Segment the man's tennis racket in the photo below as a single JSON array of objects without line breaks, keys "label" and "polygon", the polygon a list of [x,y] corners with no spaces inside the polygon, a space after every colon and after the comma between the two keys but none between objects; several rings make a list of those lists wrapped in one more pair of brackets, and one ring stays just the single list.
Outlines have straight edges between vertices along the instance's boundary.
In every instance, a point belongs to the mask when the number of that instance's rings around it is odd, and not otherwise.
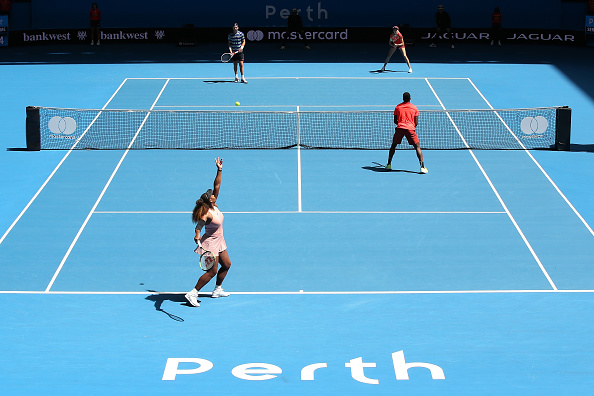
[{"label": "man's tennis racket", "polygon": [[232,53],[225,53],[221,55],[221,61],[224,63],[229,62],[231,59],[233,55]]}]

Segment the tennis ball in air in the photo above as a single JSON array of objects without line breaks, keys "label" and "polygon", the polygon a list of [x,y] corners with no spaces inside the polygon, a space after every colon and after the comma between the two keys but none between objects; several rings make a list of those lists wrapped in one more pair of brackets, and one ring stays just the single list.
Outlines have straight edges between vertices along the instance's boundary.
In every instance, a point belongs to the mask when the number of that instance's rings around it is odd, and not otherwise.
[{"label": "tennis ball in air", "polygon": [[236,101],[235,104],[236,106],[240,106],[240,102],[238,101]]}]

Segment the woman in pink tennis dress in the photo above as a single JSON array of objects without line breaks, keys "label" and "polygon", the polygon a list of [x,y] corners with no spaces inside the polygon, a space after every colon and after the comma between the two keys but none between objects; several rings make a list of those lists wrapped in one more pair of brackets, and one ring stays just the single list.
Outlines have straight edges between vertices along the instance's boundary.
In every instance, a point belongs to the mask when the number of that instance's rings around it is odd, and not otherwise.
[{"label": "woman in pink tennis dress", "polygon": [[409,60],[407,56],[404,42],[402,34],[399,31],[399,26],[393,26],[393,32],[390,37],[389,41],[390,49],[387,57],[385,61],[384,65],[380,71],[384,72],[387,65],[389,61],[396,49],[400,49],[401,52],[409,68],[408,73],[412,73],[412,68]]},{"label": "woman in pink tennis dress", "polygon": [[[212,298],[225,297],[230,295],[223,290],[221,286],[230,267],[231,263],[223,234],[223,224],[224,216],[220,211],[216,203],[221,185],[222,166],[223,162],[222,158],[216,158],[217,173],[214,182],[213,189],[208,190],[197,200],[192,215],[193,222],[196,224],[195,231],[195,242],[198,244],[197,253],[200,248],[210,251],[216,256],[216,261],[214,265],[198,279],[194,289],[188,292],[185,296],[192,306],[200,307],[197,299],[198,293],[212,278],[216,276],[216,286],[212,294]],[[204,234],[201,235],[202,228],[204,228]]]}]

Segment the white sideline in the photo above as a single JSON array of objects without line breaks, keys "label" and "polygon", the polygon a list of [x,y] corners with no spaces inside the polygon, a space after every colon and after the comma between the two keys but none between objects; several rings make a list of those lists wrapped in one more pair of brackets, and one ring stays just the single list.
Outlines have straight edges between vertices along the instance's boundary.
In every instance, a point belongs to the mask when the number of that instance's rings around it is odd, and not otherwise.
[{"label": "white sideline", "polygon": [[[76,235],[59,265],[45,291],[49,292],[62,269],[71,252],[74,247],[87,224],[104,195],[128,153],[143,126],[150,115],[150,111],[149,111],[141,124],[132,140],[116,166],[110,177],[99,196]],[[169,80],[167,80],[150,108],[152,109],[159,99],[165,88],[169,82]]]},{"label": "white sideline", "polygon": [[[527,247],[551,286],[554,290],[558,290],[555,284],[544,267],[544,266],[516,221],[494,185],[474,153],[470,148],[463,137],[457,126],[449,114],[450,113],[446,113],[452,124],[463,141],[472,157],[493,191],[506,213]],[[426,82],[444,110],[447,110],[430,83],[427,78]]]},{"label": "white sideline", "polygon": [[[4,241],[7,236],[36,199],[58,170],[67,158],[71,153],[78,142],[78,140],[72,147],[65,155],[45,181],[28,203],[2,236],[0,239],[0,245]],[[102,110],[106,108],[113,98],[114,98],[126,81],[126,78],[120,85],[114,93],[105,104],[102,109]],[[101,113],[100,111],[83,133],[81,137],[85,134],[99,116]]]},{"label": "white sideline", "polygon": [[[525,152],[532,160],[555,189],[558,193],[572,210],[585,226],[592,236],[594,236],[594,231],[586,221],[568,199],[561,191],[551,178],[538,162],[528,150],[524,146],[521,142],[520,142]],[[471,84],[491,109],[495,109],[470,79],[468,79]],[[514,134],[513,133],[507,124],[503,120],[498,114],[498,116],[510,133]]]}]

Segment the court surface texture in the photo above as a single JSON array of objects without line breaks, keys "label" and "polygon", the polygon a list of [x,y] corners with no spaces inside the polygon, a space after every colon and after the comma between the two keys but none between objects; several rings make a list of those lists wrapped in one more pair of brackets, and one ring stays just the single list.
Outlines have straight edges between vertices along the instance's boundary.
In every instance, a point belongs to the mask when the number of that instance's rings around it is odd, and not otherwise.
[{"label": "court surface texture", "polygon": [[[591,48],[457,46],[455,50],[414,46],[408,49],[414,72],[395,53],[386,73],[377,73],[388,50],[383,45],[313,46],[312,50],[255,45],[251,55],[246,47],[246,84],[233,83],[232,65],[217,62],[224,47],[168,48],[161,46],[132,46],[8,48],[0,67],[3,79],[0,221],[0,340],[1,346],[0,387],[10,395],[130,394],[287,395],[534,395],[589,394],[594,386],[593,338],[594,278],[593,132],[594,96]],[[103,109],[203,110],[392,110],[406,90],[420,109],[492,109],[563,106],[572,107],[572,151],[527,150],[423,150],[428,174],[420,174],[414,150],[397,150],[390,171],[384,171],[387,150],[84,150],[25,151],[25,106]],[[191,215],[195,200],[214,183],[216,156],[224,160],[219,206],[225,217],[225,237],[232,266],[223,285],[230,297],[210,299],[214,280],[200,292],[201,307],[189,306],[184,297],[200,276]]]}]

